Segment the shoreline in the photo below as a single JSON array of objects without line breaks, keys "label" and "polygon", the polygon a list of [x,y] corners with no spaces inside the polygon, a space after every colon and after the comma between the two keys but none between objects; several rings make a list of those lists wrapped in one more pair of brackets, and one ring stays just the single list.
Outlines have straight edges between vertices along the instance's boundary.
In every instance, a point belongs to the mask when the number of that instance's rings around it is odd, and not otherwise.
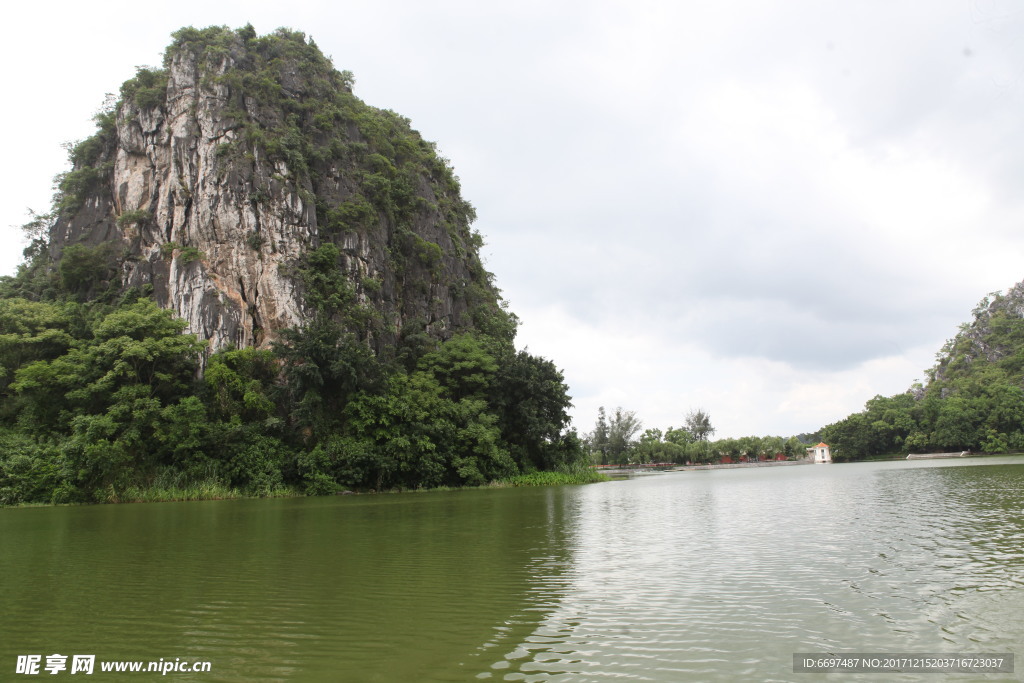
[{"label": "shoreline", "polygon": [[800,460],[788,461],[765,461],[741,463],[734,463],[682,466],[667,471],[685,471],[740,468],[765,467],[806,465],[815,464],[807,460]]},{"label": "shoreline", "polygon": [[763,461],[740,463],[730,463],[695,465],[676,465],[659,469],[636,467],[625,467],[601,469],[601,473],[613,476],[630,475],[652,475],[673,472],[706,470],[760,467],[786,466],[814,464],[806,460],[790,460],[786,461]]},{"label": "shoreline", "polygon": [[99,501],[54,502],[40,501],[29,501],[0,505],[0,509],[10,509],[34,507],[63,507],[105,505],[124,505],[154,503],[175,503],[234,500],[253,500],[257,499],[379,495],[438,492],[461,490],[578,485],[611,481],[609,477],[600,472],[588,473],[574,473],[551,470],[520,474],[474,486],[442,486],[423,488],[400,488],[379,490],[352,490],[340,489],[330,493],[311,495],[294,486],[283,486],[264,493],[248,493],[238,489],[225,486],[193,489],[131,489],[119,496]]}]

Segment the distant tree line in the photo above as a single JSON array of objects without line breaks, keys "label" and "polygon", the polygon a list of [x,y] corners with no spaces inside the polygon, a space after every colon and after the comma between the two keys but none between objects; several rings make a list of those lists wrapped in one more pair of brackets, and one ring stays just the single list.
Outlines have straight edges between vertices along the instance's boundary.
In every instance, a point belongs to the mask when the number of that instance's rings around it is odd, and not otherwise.
[{"label": "distant tree line", "polygon": [[711,440],[716,430],[711,423],[710,415],[702,409],[690,410],[680,427],[669,427],[663,431],[657,428],[648,428],[641,433],[642,424],[633,411],[616,408],[610,417],[601,406],[594,429],[584,437],[584,443],[593,463],[601,465],[657,463],[698,464],[755,459],[773,458],[780,454],[789,459],[803,458],[806,454],[806,444],[796,437],[752,436]]},{"label": "distant tree line", "polygon": [[959,332],[942,347],[924,383],[915,383],[908,391],[891,396],[876,396],[868,401],[863,410],[811,433],[790,437],[747,437],[706,441],[711,422],[702,410],[691,411],[680,428],[642,430],[642,425],[633,412],[617,409],[609,418],[601,408],[595,428],[583,441],[594,463],[713,462],[728,459],[767,457],[780,453],[789,458],[803,457],[805,447],[821,440],[829,444],[835,461],[854,460],[882,456],[900,456],[912,453],[971,451],[982,453],[1000,453],[1024,450],[1024,282],[1003,293],[988,294],[972,312],[972,320],[960,326]]}]

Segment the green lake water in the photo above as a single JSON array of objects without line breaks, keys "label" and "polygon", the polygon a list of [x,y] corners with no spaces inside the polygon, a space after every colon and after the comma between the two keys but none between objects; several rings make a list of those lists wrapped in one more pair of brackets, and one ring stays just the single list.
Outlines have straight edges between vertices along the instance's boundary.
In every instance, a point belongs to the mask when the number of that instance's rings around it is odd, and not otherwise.
[{"label": "green lake water", "polygon": [[[0,680],[353,681],[598,681],[1023,680],[1024,676],[1024,457],[673,472],[586,486],[434,492],[391,495],[0,510]],[[793,652],[930,653],[1016,653],[1017,674],[799,674],[792,671]],[[114,674],[15,674],[18,655],[95,654],[98,661],[210,661],[210,673]]]}]

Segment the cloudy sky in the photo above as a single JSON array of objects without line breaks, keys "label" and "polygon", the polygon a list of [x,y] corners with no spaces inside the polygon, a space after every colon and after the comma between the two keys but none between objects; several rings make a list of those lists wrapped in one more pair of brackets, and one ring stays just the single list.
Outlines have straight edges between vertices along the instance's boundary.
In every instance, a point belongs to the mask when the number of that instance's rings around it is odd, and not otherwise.
[{"label": "cloudy sky", "polygon": [[171,32],[184,25],[253,25],[262,34],[284,25],[310,34],[338,68],[354,71],[357,95],[370,104],[402,113],[451,160],[479,217],[488,267],[522,322],[519,343],[562,367],[575,400],[575,423],[582,433],[591,429],[599,406],[633,409],[648,427],[679,425],[688,409],[704,407],[721,437],[809,432],[859,409],[870,396],[902,392],[933,363],[935,353],[984,295],[1024,280],[1024,115],[1024,6],[1009,0],[756,1],[395,1],[256,3],[179,1],[170,4],[26,2],[4,12],[5,105],[0,110],[5,152],[0,169],[0,273],[13,273],[23,245],[18,226],[28,220],[27,209],[47,210],[54,175],[66,168],[62,144],[91,134],[91,116],[137,65],[158,65]]}]

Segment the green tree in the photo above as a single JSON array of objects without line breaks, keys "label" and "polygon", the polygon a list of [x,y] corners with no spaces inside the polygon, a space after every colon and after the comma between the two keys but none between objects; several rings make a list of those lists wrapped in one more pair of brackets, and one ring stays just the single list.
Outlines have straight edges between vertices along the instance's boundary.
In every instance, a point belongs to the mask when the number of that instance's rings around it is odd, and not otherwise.
[{"label": "green tree", "polygon": [[431,374],[450,398],[457,400],[464,398],[484,398],[494,381],[499,367],[494,355],[480,338],[472,334],[462,334],[454,337],[439,345],[437,349],[423,356],[418,365],[420,370]]},{"label": "green tree", "polygon": [[635,412],[624,410],[618,406],[608,424],[608,457],[611,462],[616,463],[628,462],[629,454],[634,445],[636,435],[642,427],[642,423],[636,416]]},{"label": "green tree", "polygon": [[347,452],[357,458],[337,466],[358,473],[358,479],[352,480],[355,486],[369,486],[378,490],[387,488],[450,485],[476,485],[513,474],[519,470],[502,444],[496,418],[488,412],[486,403],[480,399],[466,398],[456,401],[445,396],[445,390],[431,373],[421,371],[408,375],[401,373],[391,376],[384,394],[361,393],[350,402],[345,411],[354,442],[347,444],[360,446]]},{"label": "green tree", "polygon": [[652,463],[685,462],[686,450],[685,446],[664,439],[661,430],[656,428],[648,428],[640,437],[632,451],[632,461],[638,463]]},{"label": "green tree", "polygon": [[981,409],[980,401],[961,396],[952,396],[943,401],[931,438],[933,445],[942,450],[968,450],[983,442],[985,433],[982,428],[985,416]]},{"label": "green tree", "polygon": [[686,461],[694,463],[706,463],[712,461],[717,454],[713,444],[707,441],[692,441],[684,445]]},{"label": "green tree", "polygon": [[197,368],[198,356],[207,344],[182,333],[185,324],[146,299],[99,318],[92,327],[92,338],[76,341],[66,353],[54,359],[31,362],[17,371],[11,387],[23,400],[20,424],[41,437],[57,432],[71,435],[70,454],[79,471],[80,480],[87,490],[116,492],[134,480],[151,475],[166,453],[156,446],[156,432],[164,414],[164,408],[186,397]]},{"label": "green tree", "polygon": [[290,459],[289,449],[277,438],[265,435],[255,435],[245,442],[236,444],[231,453],[227,466],[233,484],[252,494],[263,496],[271,495],[277,490],[283,487],[284,481],[283,473]]},{"label": "green tree", "polygon": [[606,465],[610,464],[608,456],[609,450],[609,428],[604,407],[603,406],[598,408],[598,417],[594,429],[587,437],[586,442],[592,458],[596,464]]},{"label": "green tree", "polygon": [[74,482],[74,472],[66,457],[66,447],[63,443],[33,438],[25,434],[16,432],[0,432],[0,505],[15,505],[23,503],[60,503],[77,502],[80,496]]},{"label": "green tree", "polygon": [[743,453],[743,444],[737,439],[731,438],[717,440],[713,444],[714,452],[721,458],[729,458],[736,461]]},{"label": "green tree", "polygon": [[669,427],[664,434],[664,439],[669,442],[682,446],[692,443],[694,439],[691,433],[685,428],[679,428]]},{"label": "green tree", "polygon": [[307,442],[315,443],[337,428],[347,402],[356,393],[363,390],[379,391],[382,383],[383,370],[369,347],[343,328],[340,324],[324,316],[317,316],[305,327],[286,330],[282,335],[283,341],[275,345],[274,353],[283,363],[283,403],[288,406],[289,420],[304,435]]},{"label": "green tree", "polygon": [[489,404],[497,415],[503,441],[507,444],[516,463],[523,470],[549,470],[566,467],[581,460],[583,453],[576,438],[565,433],[571,418],[568,411],[572,404],[562,374],[551,361],[521,351],[503,358],[491,387]]},{"label": "green tree", "polygon": [[225,350],[210,356],[203,378],[213,419],[228,422],[266,423],[272,420],[271,426],[277,426],[277,405],[275,401],[275,384],[279,375],[279,368],[274,353],[266,349],[245,348]]},{"label": "green tree", "polygon": [[116,273],[113,266],[109,248],[105,245],[90,247],[76,244],[65,247],[58,265],[58,271],[63,290],[80,301],[92,300],[103,294],[109,294],[113,285],[112,281]]},{"label": "green tree", "polygon": [[686,416],[684,422],[694,441],[708,441],[715,432],[715,428],[711,424],[709,414],[702,409],[693,409]]},{"label": "green tree", "polygon": [[806,453],[806,446],[797,436],[793,436],[785,441],[782,453],[789,459],[799,459],[805,457]]},{"label": "green tree", "polygon": [[51,303],[30,301],[20,298],[0,299],[0,387],[6,387],[18,369],[31,361],[50,360],[63,354],[73,342],[71,331],[72,321],[66,306]]}]

